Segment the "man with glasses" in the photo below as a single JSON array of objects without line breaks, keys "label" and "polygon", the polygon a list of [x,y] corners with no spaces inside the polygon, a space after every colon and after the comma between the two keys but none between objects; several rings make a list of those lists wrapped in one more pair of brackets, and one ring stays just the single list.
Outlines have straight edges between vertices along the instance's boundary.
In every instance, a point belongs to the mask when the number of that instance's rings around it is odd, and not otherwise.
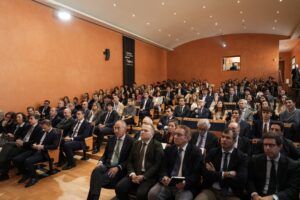
[{"label": "man with glasses", "polygon": [[298,163],[292,160],[284,155],[280,153],[282,146],[282,142],[281,138],[277,135],[273,133],[266,133],[263,137],[263,142],[264,154],[261,154],[253,156],[250,162],[249,167],[248,186],[248,190],[253,200],[299,200],[300,167]]},{"label": "man with glasses", "polygon": [[[148,200],[161,200],[168,199],[172,197],[176,199],[192,200],[193,196],[197,194],[197,188],[199,181],[201,174],[202,176],[203,162],[201,152],[197,147],[189,143],[191,136],[191,130],[186,126],[180,125],[175,129],[174,141],[174,145],[166,147],[164,160],[161,173],[159,179],[161,181],[151,188],[148,194]],[[185,179],[184,181],[172,184],[171,178],[175,176],[176,177],[181,177]]]},{"label": "man with glasses", "polygon": [[90,184],[90,188],[87,200],[98,200],[100,196],[101,188],[104,187],[112,188],[116,185],[118,181],[126,175],[127,171],[126,169],[127,161],[131,148],[133,144],[133,140],[130,136],[126,134],[127,126],[125,122],[120,120],[115,123],[114,128],[114,136],[110,138],[106,146],[105,151],[91,175]]},{"label": "man with glasses", "polygon": [[244,153],[250,156],[251,152],[251,147],[249,139],[245,137],[240,135],[240,127],[238,123],[234,122],[230,122],[229,126],[228,124],[228,129],[232,130],[236,135],[237,136],[236,139],[234,146],[234,147],[238,149]]}]

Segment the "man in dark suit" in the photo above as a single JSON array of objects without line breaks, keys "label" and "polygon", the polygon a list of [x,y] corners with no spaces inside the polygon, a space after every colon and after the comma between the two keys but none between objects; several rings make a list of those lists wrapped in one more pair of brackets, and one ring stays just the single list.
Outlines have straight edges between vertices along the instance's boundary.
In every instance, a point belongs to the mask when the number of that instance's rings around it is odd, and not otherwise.
[{"label": "man in dark suit", "polygon": [[88,102],[87,101],[83,101],[81,105],[82,105],[82,110],[84,113],[84,118],[87,119],[89,115],[90,111],[88,107]]},{"label": "man in dark suit", "polygon": [[238,135],[245,137],[250,138],[250,125],[246,121],[241,119],[240,117],[241,115],[241,111],[238,109],[233,109],[232,112],[232,118],[231,116],[232,120],[230,121],[234,121],[238,123],[240,128],[240,134]]},{"label": "man in dark suit", "polygon": [[180,98],[181,97],[185,97],[183,96],[187,95],[187,92],[182,86],[180,82],[178,85],[178,87],[176,91],[176,96]]},{"label": "man in dark suit", "polygon": [[164,104],[167,106],[168,105],[172,105],[172,100],[174,99],[174,95],[172,91],[171,92],[171,88],[169,85],[166,89],[166,90],[163,94],[164,98],[165,96],[164,100]]},{"label": "man in dark suit", "polygon": [[124,121],[119,120],[115,123],[114,127],[114,131],[115,135],[109,139],[108,143],[106,146],[105,151],[91,175],[90,184],[90,188],[87,200],[98,200],[100,196],[101,188],[106,187],[113,188],[117,183],[121,179],[127,174],[126,165],[127,165],[127,161],[131,148],[133,144],[133,140],[130,136],[126,134],[127,126]]},{"label": "man in dark suit", "polygon": [[229,94],[224,97],[224,101],[227,102],[233,102],[237,103],[239,99],[240,98],[236,95],[235,94],[234,88],[232,87],[230,87],[229,90]]},{"label": "man in dark suit", "polygon": [[210,118],[210,114],[211,114],[208,108],[205,107],[205,103],[206,104],[204,100],[198,100],[197,104],[198,104],[196,109],[192,112],[190,117],[195,118],[200,118],[204,119],[202,118],[206,119]]},{"label": "man in dark suit", "polygon": [[209,129],[211,125],[208,119],[199,119],[198,123],[197,124],[197,131],[193,133],[190,143],[196,146],[200,149],[201,149],[202,153],[203,154],[210,151],[210,149],[215,148],[218,146],[218,138],[215,136],[210,132],[209,133]]},{"label": "man in dark suit", "polygon": [[119,120],[119,116],[117,112],[114,110],[113,109],[113,104],[112,102],[108,102],[107,105],[107,112],[100,116],[99,121],[97,121],[95,122],[96,126],[94,133],[94,134],[98,136],[97,139],[97,140],[94,146],[93,154],[95,154],[100,151],[99,150],[104,138],[104,136],[108,135],[112,135],[114,131],[113,132],[113,127],[116,121]]},{"label": "man in dark suit", "polygon": [[165,110],[165,112],[166,114],[160,118],[160,120],[157,126],[157,129],[160,130],[166,130],[168,126],[168,122],[171,120],[175,119],[174,115],[173,114],[173,108],[170,106],[168,106]]},{"label": "man in dark suit", "polygon": [[202,94],[199,98],[199,99],[204,101],[205,103],[205,107],[208,108],[209,108],[213,100],[213,96],[209,96],[208,94],[208,90],[206,87],[202,89]]},{"label": "man in dark suit", "polygon": [[149,97],[149,93],[148,92],[144,92],[144,97],[140,105],[139,118],[141,122],[142,120],[145,116],[150,116],[150,110],[153,106],[152,101]]},{"label": "man in dark suit", "polygon": [[[149,125],[153,126],[153,120],[149,117],[146,116],[142,121],[142,125]],[[154,139],[160,142],[162,141],[162,136],[161,132],[160,132],[156,130],[155,130],[153,138]],[[134,136],[134,140],[141,140],[141,131],[138,131]]]},{"label": "man in dark suit", "polygon": [[212,149],[209,151],[206,157],[206,169],[204,173],[204,179],[203,184],[207,189],[203,190],[194,200],[211,199],[239,199],[242,195],[246,184],[247,176],[247,155],[243,153],[234,147],[236,140],[237,135],[231,130],[227,129],[222,133],[221,140],[221,147]]},{"label": "man in dark suit", "polygon": [[251,154],[251,147],[250,140],[246,137],[240,135],[240,127],[238,123],[234,122],[230,122],[230,125],[229,123],[228,128],[234,132],[237,136],[236,141],[234,145],[234,147],[238,149],[244,153],[250,156]]},{"label": "man in dark suit", "polygon": [[188,106],[186,104],[185,106],[185,101],[183,97],[182,96],[179,100],[179,105],[176,106],[174,112],[174,116],[177,117],[189,117],[190,115],[190,110]]},{"label": "man in dark suit", "polygon": [[163,157],[163,151],[161,143],[160,143],[153,139],[154,131],[154,127],[151,125],[142,125],[141,140],[136,141],[133,146],[129,156],[127,166],[128,176],[124,177],[121,181],[119,181],[115,188],[116,195],[119,200],[129,200],[129,192],[136,189],[136,195],[137,199],[142,200],[146,200],[148,192],[155,183],[158,176],[159,171]]},{"label": "man in dark suit", "polygon": [[50,107],[50,102],[49,100],[45,100],[44,103],[44,105],[39,107],[39,113],[41,114],[41,118],[44,119],[49,117]]},{"label": "man in dark suit", "polygon": [[[174,139],[174,145],[168,146],[165,150],[165,155],[159,179],[161,181],[151,188],[148,194],[148,200],[158,200],[168,199],[172,197],[176,199],[192,200],[194,195],[197,193],[197,188],[199,181],[201,174],[202,176],[203,162],[201,152],[201,150],[196,147],[188,142],[191,138],[191,131],[187,126],[183,126],[179,125],[176,129]],[[172,176],[184,177],[185,181],[170,185],[171,179]]]},{"label": "man in dark suit", "polygon": [[[73,127],[72,133],[64,138],[64,139],[61,146],[61,151],[65,153],[67,160],[67,165],[63,166],[62,170],[67,170],[75,167],[76,165],[74,158],[73,158],[75,149],[76,150],[82,149],[85,147],[85,143],[84,139],[89,135],[91,127],[89,123],[85,120],[84,116],[84,112],[82,110],[78,110],[80,111],[77,111],[77,120]],[[61,155],[62,157],[62,152]]]},{"label": "man in dark suit", "polygon": [[52,150],[57,148],[59,144],[60,136],[52,127],[51,122],[50,120],[43,120],[41,123],[41,127],[42,127],[44,131],[42,135],[37,139],[37,143],[35,143],[32,145],[30,150],[28,150],[13,158],[13,161],[15,165],[23,175],[23,176],[19,181],[18,183],[22,183],[29,179],[29,180],[25,185],[25,187],[29,187],[37,183],[38,181],[34,164],[40,162],[49,160],[48,150]]},{"label": "man in dark suit", "polygon": [[7,134],[11,140],[3,145],[1,150],[0,153],[0,181],[3,181],[9,179],[9,175],[8,175],[10,163],[11,163],[11,159],[23,151],[23,149],[16,146],[15,140],[19,139],[23,139],[30,127],[25,121],[26,121],[26,117],[24,113],[17,113],[16,116],[16,120],[17,124],[16,128],[13,133],[9,133]]},{"label": "man in dark suit", "polygon": [[50,110],[49,117],[50,122],[51,120],[52,127],[56,128],[57,124],[61,121],[61,118],[58,116],[57,109],[56,107],[52,107]]},{"label": "man in dark suit", "polygon": [[72,130],[72,128],[74,125],[75,121],[72,116],[71,111],[69,108],[66,108],[64,111],[64,118],[57,124],[57,128],[63,130],[63,137],[67,137],[66,136],[71,134]]},{"label": "man in dark suit", "polygon": [[282,141],[280,137],[275,134],[271,133],[266,133],[263,137],[264,154],[261,154],[253,156],[249,164],[248,191],[251,196],[252,200],[271,200],[275,199],[284,200],[295,200],[299,199],[300,171],[299,172],[300,167],[298,163],[288,158],[284,155],[280,153],[282,146]]}]

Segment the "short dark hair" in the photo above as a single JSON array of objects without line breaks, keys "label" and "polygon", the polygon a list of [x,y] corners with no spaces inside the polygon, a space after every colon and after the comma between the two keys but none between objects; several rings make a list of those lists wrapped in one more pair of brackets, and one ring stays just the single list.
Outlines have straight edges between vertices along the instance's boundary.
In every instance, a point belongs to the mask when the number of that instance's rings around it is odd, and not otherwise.
[{"label": "short dark hair", "polygon": [[278,146],[282,145],[282,140],[280,136],[275,134],[276,133],[269,132],[267,133],[265,133],[262,138],[263,140],[266,139],[274,139],[277,145]]},{"label": "short dark hair", "polygon": [[288,101],[289,100],[295,103],[296,101],[296,99],[292,97],[287,97],[285,101]]},{"label": "short dark hair", "polygon": [[185,136],[190,140],[192,135],[191,134],[191,129],[188,127],[184,125],[179,125],[178,124],[177,129],[183,129],[185,133]]},{"label": "short dark hair", "polygon": [[41,119],[40,118],[40,115],[38,114],[30,114],[28,117],[28,118],[33,117],[37,120]]},{"label": "short dark hair", "polygon": [[112,106],[113,108],[113,103],[111,102],[109,102],[105,105],[108,106]]},{"label": "short dark hair", "polygon": [[22,112],[20,112],[16,113],[16,116],[19,115],[21,115],[23,119],[23,122],[27,121],[26,115]]},{"label": "short dark hair", "polygon": [[273,112],[271,108],[269,107],[265,108],[262,108],[262,112],[266,112],[271,113]]},{"label": "short dark hair", "polygon": [[173,113],[174,110],[172,106],[167,106],[165,110],[166,110],[170,109]]},{"label": "short dark hair", "polygon": [[284,125],[283,122],[279,121],[272,121],[270,124],[270,126],[274,125],[272,124],[280,126],[281,131],[285,130],[284,129]]},{"label": "short dark hair", "polygon": [[233,139],[235,142],[237,138],[237,133],[232,130],[233,129],[226,128],[226,130],[225,128],[223,132],[224,134],[228,134],[232,133]]},{"label": "short dark hair", "polygon": [[177,128],[178,124],[178,121],[175,119],[171,119],[170,121],[169,119],[168,125],[170,123],[174,123]]},{"label": "short dark hair", "polygon": [[46,119],[43,120],[39,123],[42,125],[52,126],[52,124],[50,120]]}]

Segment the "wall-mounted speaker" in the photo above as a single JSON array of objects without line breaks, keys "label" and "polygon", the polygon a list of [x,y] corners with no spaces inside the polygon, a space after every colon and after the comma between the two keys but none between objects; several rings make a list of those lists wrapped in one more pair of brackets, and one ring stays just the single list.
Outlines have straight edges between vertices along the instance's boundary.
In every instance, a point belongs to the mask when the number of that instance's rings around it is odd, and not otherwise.
[{"label": "wall-mounted speaker", "polygon": [[107,48],[106,48],[103,53],[105,57],[105,59],[107,62],[110,58],[110,50]]}]

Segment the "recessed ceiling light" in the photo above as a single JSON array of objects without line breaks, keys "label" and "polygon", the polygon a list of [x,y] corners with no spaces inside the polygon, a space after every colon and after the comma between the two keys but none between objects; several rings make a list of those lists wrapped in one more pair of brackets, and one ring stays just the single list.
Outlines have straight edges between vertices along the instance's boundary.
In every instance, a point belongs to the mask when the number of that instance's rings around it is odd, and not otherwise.
[{"label": "recessed ceiling light", "polygon": [[280,13],[278,9],[276,12],[276,14],[279,14]]},{"label": "recessed ceiling light", "polygon": [[159,28],[158,31],[159,32],[163,31]]},{"label": "recessed ceiling light", "polygon": [[240,1],[240,0],[238,0],[237,2],[239,5]]},{"label": "recessed ceiling light", "polygon": [[168,37],[171,37],[171,34],[168,34]]},{"label": "recessed ceiling light", "polygon": [[227,44],[224,42],[222,42],[222,47],[225,48],[227,47]]},{"label": "recessed ceiling light", "polygon": [[277,23],[278,22],[276,18],[274,21],[274,23]]},{"label": "recessed ceiling light", "polygon": [[200,32],[197,32],[197,35],[200,35]]},{"label": "recessed ceiling light", "polygon": [[118,5],[115,3],[113,3],[113,6],[116,7]]},{"label": "recessed ceiling light", "polygon": [[213,18],[212,14],[211,16],[210,14],[209,18]]},{"label": "recessed ceiling light", "polygon": [[204,5],[201,7],[204,9],[207,7]]},{"label": "recessed ceiling light", "polygon": [[273,26],[272,29],[273,30],[277,29]]},{"label": "recessed ceiling light", "polygon": [[214,22],[216,23],[213,25],[218,26],[218,22]]},{"label": "recessed ceiling light", "polygon": [[177,15],[176,11],[175,13],[174,11],[173,15]]},{"label": "recessed ceiling light", "polygon": [[242,28],[246,30],[248,28],[245,26]]},{"label": "recessed ceiling light", "polygon": [[282,2],[284,0],[279,0],[279,2]]},{"label": "recessed ceiling light", "polygon": [[184,20],[183,22],[185,25],[186,21],[186,20]]},{"label": "recessed ceiling light", "polygon": [[179,39],[177,38],[174,40],[179,41]]},{"label": "recessed ceiling light", "polygon": [[150,22],[147,22],[146,25],[149,26],[150,24]]},{"label": "recessed ceiling light", "polygon": [[243,14],[243,11],[240,11],[240,14]]},{"label": "recessed ceiling light", "polygon": [[57,14],[58,18],[63,21],[69,21],[71,18],[71,14],[69,12],[63,11],[58,11]]},{"label": "recessed ceiling light", "polygon": [[194,30],[194,27],[189,28],[192,30]]},{"label": "recessed ceiling light", "polygon": [[245,21],[245,19],[242,19],[243,24]]},{"label": "recessed ceiling light", "polygon": [[165,4],[165,2],[161,2],[161,5],[164,6]]},{"label": "recessed ceiling light", "polygon": [[132,17],[135,17],[135,14],[132,14]]}]

